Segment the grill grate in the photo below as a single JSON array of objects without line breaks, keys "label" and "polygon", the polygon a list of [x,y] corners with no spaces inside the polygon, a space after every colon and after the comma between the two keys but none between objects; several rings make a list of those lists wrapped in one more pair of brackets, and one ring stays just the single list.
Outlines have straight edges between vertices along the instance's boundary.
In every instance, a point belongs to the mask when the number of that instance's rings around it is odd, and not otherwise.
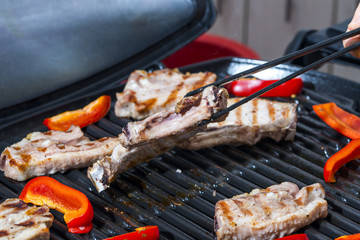
[{"label": "grill grate", "polygon": [[[194,152],[175,148],[147,163],[143,163],[120,175],[109,189],[99,194],[87,178],[85,169],[69,171],[63,174],[54,174],[54,178],[65,184],[80,190],[86,194],[94,207],[94,228],[89,234],[79,235],[68,233],[61,214],[52,210],[55,218],[51,231],[51,239],[100,239],[132,231],[135,227],[147,225],[158,225],[161,232],[161,239],[214,239],[213,227],[214,205],[219,200],[250,191],[255,188],[263,188],[285,181],[291,181],[302,187],[319,181],[326,190],[329,207],[329,216],[299,230],[308,234],[310,240],[333,239],[341,235],[360,232],[360,201],[359,196],[360,188],[359,161],[355,160],[342,168],[335,184],[326,184],[322,177],[322,168],[327,158],[345,145],[348,140],[324,124],[312,111],[312,105],[329,101],[335,101],[349,111],[356,113],[357,102],[342,95],[327,95],[313,89],[311,84],[306,84],[303,94],[294,99],[298,104],[298,123],[295,141],[277,143],[271,140],[264,140],[254,146],[221,146]],[[117,119],[112,111],[108,116],[96,124],[85,128],[86,135],[94,139],[106,136],[117,136],[128,120]],[[1,199],[18,196],[26,182],[15,182],[5,178],[3,174],[0,174],[0,187]],[[231,74],[231,71],[213,71],[219,74]],[[232,59],[231,64],[239,63]]]}]

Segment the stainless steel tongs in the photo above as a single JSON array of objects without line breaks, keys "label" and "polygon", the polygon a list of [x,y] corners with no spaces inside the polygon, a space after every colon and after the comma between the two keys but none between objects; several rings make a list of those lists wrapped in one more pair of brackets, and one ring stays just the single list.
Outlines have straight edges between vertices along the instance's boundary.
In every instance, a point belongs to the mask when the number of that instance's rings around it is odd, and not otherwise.
[{"label": "stainless steel tongs", "polygon": [[[263,64],[241,72],[217,81],[211,84],[201,87],[186,94],[185,97],[191,96],[198,93],[202,91],[207,87],[213,85],[218,87],[237,80],[250,75],[275,66],[298,58],[314,52],[338,42],[356,35],[360,33],[360,28],[341,34],[305,48],[286,55],[277,59],[267,62]],[[298,70],[274,83],[260,90],[249,96],[244,98],[236,103],[219,112],[215,114],[208,120],[201,121],[198,125],[201,126],[210,122],[229,112],[234,109],[243,104],[251,100],[260,96],[270,90],[310,70],[318,67],[325,63],[341,56],[355,49],[360,47],[360,41],[346,48],[340,50],[336,52],[310,64]]]}]

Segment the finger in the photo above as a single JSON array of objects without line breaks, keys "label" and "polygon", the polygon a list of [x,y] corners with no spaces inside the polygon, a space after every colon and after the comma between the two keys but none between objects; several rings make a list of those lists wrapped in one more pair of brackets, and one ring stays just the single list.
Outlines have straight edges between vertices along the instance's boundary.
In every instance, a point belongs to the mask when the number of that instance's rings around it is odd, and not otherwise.
[{"label": "finger", "polygon": [[359,4],[354,14],[353,18],[348,26],[348,30],[353,30],[360,27],[360,4]]},{"label": "finger", "polygon": [[[343,42],[343,44],[345,48],[354,44],[358,42],[360,42],[360,36],[357,36],[347,39],[346,38]],[[360,49],[356,49],[352,51],[349,53],[356,57],[359,58],[360,58]]]},{"label": "finger", "polygon": [[[360,27],[360,4],[359,4],[350,23],[349,24],[347,30],[347,32],[358,28]],[[343,40],[343,45],[345,48],[350,46],[360,41],[360,35],[359,35]],[[350,52],[352,55],[358,58],[360,58],[360,49],[357,49]]]}]

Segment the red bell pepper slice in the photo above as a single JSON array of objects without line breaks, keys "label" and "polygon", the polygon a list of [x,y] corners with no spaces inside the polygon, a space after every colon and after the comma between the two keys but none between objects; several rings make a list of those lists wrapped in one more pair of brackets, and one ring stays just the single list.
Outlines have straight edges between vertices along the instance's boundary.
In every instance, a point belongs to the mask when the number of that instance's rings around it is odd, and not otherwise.
[{"label": "red bell pepper slice", "polygon": [[345,164],[351,161],[352,160],[360,158],[360,139],[356,139],[354,140],[353,140],[349,143],[343,148],[339,151],[332,155],[327,161],[324,167],[324,171],[323,173],[325,182],[335,182],[335,173]]},{"label": "red bell pepper slice", "polygon": [[23,189],[19,197],[21,199],[27,203],[31,203],[35,205],[42,205],[46,204],[49,208],[54,209],[64,214],[64,219],[69,229],[69,232],[80,233],[88,233],[92,228],[92,221],[94,214],[92,205],[84,193],[65,185],[50,177],[43,176],[41,177],[36,177],[28,182]]},{"label": "red bell pepper slice", "polygon": [[87,233],[91,231],[93,227],[93,223],[91,223],[89,224],[84,226],[68,228],[68,231],[72,233],[80,234]]},{"label": "red bell pepper slice", "polygon": [[104,239],[105,240],[158,240],[160,235],[159,232],[159,230],[157,226],[147,226],[145,227],[135,228],[136,231],[124,234],[117,236]]},{"label": "red bell pepper slice", "polygon": [[[230,83],[225,86],[229,93],[233,95],[244,97],[248,96],[278,81],[279,80],[263,80],[257,79],[245,78]],[[289,97],[293,95],[299,94],[301,91],[303,86],[303,82],[301,78],[294,78],[289,81],[284,83],[273,89],[261,95],[263,97]]]},{"label": "red bell pepper slice", "polygon": [[66,131],[70,128],[71,125],[79,126],[81,128],[96,122],[106,115],[110,108],[111,104],[111,97],[107,95],[103,95],[83,108],[78,110],[68,111],[61,113],[50,118],[46,118],[43,123],[45,125],[51,130]]},{"label": "red bell pepper slice", "polygon": [[318,116],[327,124],[331,127],[336,130],[343,135],[352,139],[360,138],[360,117],[357,116],[345,111],[337,106],[334,102],[330,102],[325,104],[313,105],[313,109]]},{"label": "red bell pepper slice", "polygon": [[309,239],[306,234],[294,234],[296,235],[292,235],[276,239],[277,240],[309,240]]},{"label": "red bell pepper slice", "polygon": [[349,235],[345,235],[337,238],[334,240],[359,240],[360,238],[360,233],[356,233],[358,234]]}]

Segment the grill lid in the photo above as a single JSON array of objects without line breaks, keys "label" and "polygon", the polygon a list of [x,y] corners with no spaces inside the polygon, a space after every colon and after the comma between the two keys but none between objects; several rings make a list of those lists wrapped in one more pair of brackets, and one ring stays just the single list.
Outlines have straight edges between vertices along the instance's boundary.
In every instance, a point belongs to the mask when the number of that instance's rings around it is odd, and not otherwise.
[{"label": "grill lid", "polygon": [[74,97],[95,92],[107,86],[112,86],[113,82],[128,75],[132,71],[139,68],[147,68],[151,65],[163,59],[193,40],[210,28],[216,18],[215,9],[211,0],[193,0],[189,1],[175,0],[170,2],[166,0],[148,1],[111,1],[101,2],[94,0],[62,1],[55,1],[39,0],[30,4],[25,0],[4,2],[0,11],[0,21],[4,32],[0,36],[0,44],[2,48],[0,64],[0,87],[1,93],[0,110],[33,99],[36,106],[44,103],[36,97],[46,97],[46,103],[59,100],[64,101],[63,95],[70,95]]},{"label": "grill lid", "polygon": [[[93,205],[95,214],[93,222],[95,227],[89,234],[79,235],[68,233],[62,215],[54,210],[55,221],[50,230],[52,239],[101,239],[111,236],[133,231],[136,226],[155,225],[159,226],[161,239],[214,239],[213,225],[214,205],[219,200],[250,191],[255,188],[263,188],[285,181],[292,181],[300,187],[317,182],[321,183],[326,191],[326,199],[330,205],[328,218],[319,220],[299,231],[304,232],[313,240],[333,239],[341,235],[360,232],[360,202],[359,198],[360,186],[359,161],[355,160],[342,167],[334,184],[328,184],[323,181],[322,169],[328,157],[347,144],[348,139],[326,125],[312,112],[312,105],[330,101],[334,101],[342,108],[359,115],[359,85],[348,80],[314,71],[310,71],[302,76],[304,81],[304,91],[294,99],[276,99],[284,101],[293,101],[298,103],[298,123],[295,141],[277,143],[271,140],[264,140],[254,146],[223,146],[197,151],[188,151],[176,148],[147,163],[143,163],[119,175],[115,182],[106,191],[99,193],[86,177],[86,169],[73,170],[51,176],[62,182],[85,193]],[[1,126],[0,137],[1,141],[0,150],[26,136],[29,132],[47,130],[42,124],[43,119],[55,113],[82,106],[97,96],[82,98],[65,106],[54,106],[47,108],[45,113],[30,117],[22,115],[17,123]],[[180,71],[198,72],[206,70],[214,72],[222,77],[262,63],[262,61],[233,58],[225,58],[185,67]],[[94,138],[117,135],[126,123],[127,119],[119,119],[115,116],[112,108],[110,113],[98,123],[88,126],[84,130],[89,137]],[[26,182],[15,182],[5,178],[2,172],[0,178],[1,202],[6,198],[18,196]],[[282,65],[257,74],[258,77],[278,78],[296,70],[294,66]],[[115,93],[122,90],[123,84],[116,88],[101,93],[110,94],[115,101]]]}]

